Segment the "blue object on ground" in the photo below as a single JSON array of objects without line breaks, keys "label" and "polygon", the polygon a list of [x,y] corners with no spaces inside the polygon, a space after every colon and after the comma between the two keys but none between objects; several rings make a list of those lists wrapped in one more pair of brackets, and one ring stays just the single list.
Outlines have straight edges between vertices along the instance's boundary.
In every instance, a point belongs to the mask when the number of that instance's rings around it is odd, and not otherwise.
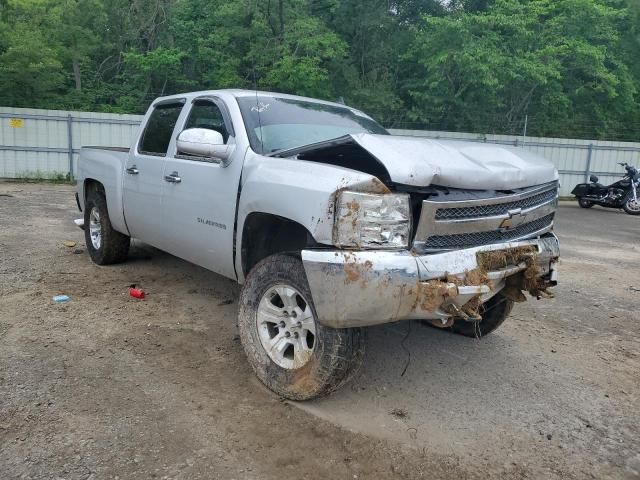
[{"label": "blue object on ground", "polygon": [[62,303],[66,302],[70,300],[70,297],[66,295],[57,295],[53,297],[53,301],[56,303]]}]

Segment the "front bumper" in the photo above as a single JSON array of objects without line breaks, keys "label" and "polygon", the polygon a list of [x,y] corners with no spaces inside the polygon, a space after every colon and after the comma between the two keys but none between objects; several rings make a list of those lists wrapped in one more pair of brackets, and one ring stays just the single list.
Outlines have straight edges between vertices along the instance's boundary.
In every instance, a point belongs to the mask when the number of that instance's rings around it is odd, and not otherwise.
[{"label": "front bumper", "polygon": [[[511,277],[528,269],[532,265],[520,262],[490,271],[483,271],[481,282],[468,282],[455,280],[468,278],[470,272],[477,272],[480,267],[478,254],[527,248],[534,252],[530,260],[535,262],[535,276],[546,279],[551,284],[555,283],[557,260],[559,256],[559,244],[556,235],[549,234],[544,237],[528,240],[489,245],[442,253],[426,255],[418,255],[409,251],[374,251],[302,250],[302,259],[319,322],[324,325],[336,328],[362,327],[409,319],[441,320],[443,324],[452,317],[452,311],[460,311],[471,299],[479,299],[482,304],[503,289]],[[437,304],[432,302],[433,281],[437,281],[446,301]]]}]

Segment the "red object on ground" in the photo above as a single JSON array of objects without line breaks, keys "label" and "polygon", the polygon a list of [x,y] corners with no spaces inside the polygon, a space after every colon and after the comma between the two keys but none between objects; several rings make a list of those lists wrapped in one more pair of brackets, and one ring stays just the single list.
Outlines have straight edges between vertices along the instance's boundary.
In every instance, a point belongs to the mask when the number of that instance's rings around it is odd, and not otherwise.
[{"label": "red object on ground", "polygon": [[130,296],[135,297],[133,298],[144,299],[145,297],[145,292],[141,289],[130,287],[129,290]]}]

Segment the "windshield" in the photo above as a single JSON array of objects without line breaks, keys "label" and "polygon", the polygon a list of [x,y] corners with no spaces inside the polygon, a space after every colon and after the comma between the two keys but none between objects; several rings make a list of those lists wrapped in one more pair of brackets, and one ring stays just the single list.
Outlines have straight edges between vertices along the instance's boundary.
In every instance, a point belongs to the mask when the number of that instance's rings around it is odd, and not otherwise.
[{"label": "windshield", "polygon": [[340,137],[348,134],[360,133],[389,134],[386,130],[372,119],[347,107],[342,107],[309,101],[267,96],[247,96],[237,98],[252,148],[255,152],[265,154],[311,144]]}]

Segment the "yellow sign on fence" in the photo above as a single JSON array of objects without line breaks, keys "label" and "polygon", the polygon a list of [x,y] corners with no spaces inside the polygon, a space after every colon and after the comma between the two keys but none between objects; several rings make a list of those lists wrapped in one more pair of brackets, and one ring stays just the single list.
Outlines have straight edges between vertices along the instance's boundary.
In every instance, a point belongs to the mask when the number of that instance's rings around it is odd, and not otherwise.
[{"label": "yellow sign on fence", "polygon": [[20,128],[24,127],[24,119],[20,118],[13,118],[9,119],[9,125],[13,128]]}]

